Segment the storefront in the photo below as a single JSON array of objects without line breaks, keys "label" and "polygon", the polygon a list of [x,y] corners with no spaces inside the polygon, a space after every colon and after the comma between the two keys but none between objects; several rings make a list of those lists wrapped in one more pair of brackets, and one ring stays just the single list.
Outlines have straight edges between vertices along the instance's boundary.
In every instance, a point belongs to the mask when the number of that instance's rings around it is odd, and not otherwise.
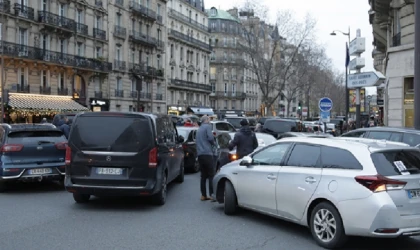
[{"label": "storefront", "polygon": [[9,100],[5,109],[5,122],[10,124],[17,123],[39,123],[45,117],[50,123],[54,116],[59,113],[64,113],[89,111],[89,109],[76,102],[69,96],[42,95],[32,94],[10,93],[9,96]]},{"label": "storefront", "polygon": [[167,113],[171,115],[175,115],[179,116],[185,114],[186,112],[185,107],[177,106],[168,106],[167,109]]},{"label": "storefront", "polygon": [[104,99],[90,98],[89,101],[90,106],[91,110],[91,111],[96,112],[105,111],[109,111],[110,106],[109,101],[109,100]]}]

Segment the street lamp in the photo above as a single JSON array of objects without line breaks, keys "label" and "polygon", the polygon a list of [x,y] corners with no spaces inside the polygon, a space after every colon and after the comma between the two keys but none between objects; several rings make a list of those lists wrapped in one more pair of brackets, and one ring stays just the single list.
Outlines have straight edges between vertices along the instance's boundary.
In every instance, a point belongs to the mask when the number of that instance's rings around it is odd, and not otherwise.
[{"label": "street lamp", "polygon": [[[349,104],[350,100],[349,95],[349,89],[347,88],[348,84],[348,77],[349,71],[348,66],[346,61],[345,73],[346,95],[346,122],[348,125],[349,117]],[[344,32],[339,30],[334,30],[329,34],[332,36],[336,36],[338,32],[348,37],[348,46],[350,46],[351,37],[350,32],[350,26],[348,29],[348,32]],[[347,51],[346,52],[347,54]]]}]

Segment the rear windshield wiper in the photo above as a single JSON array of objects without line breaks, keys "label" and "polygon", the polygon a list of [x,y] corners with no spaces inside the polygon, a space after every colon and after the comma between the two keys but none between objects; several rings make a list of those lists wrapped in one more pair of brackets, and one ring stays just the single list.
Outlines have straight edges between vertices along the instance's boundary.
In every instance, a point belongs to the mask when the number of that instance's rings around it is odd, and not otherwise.
[{"label": "rear windshield wiper", "polygon": [[42,144],[46,144],[55,143],[51,141],[47,141],[41,140],[42,141],[38,141],[39,146],[40,145]]}]

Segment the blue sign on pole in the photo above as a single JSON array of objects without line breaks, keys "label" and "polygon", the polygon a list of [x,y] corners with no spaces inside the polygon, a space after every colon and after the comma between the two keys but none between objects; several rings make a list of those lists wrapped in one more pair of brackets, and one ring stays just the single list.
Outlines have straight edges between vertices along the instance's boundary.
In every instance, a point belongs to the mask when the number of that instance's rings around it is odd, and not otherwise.
[{"label": "blue sign on pole", "polygon": [[332,100],[331,99],[327,97],[324,97],[319,100],[319,108],[321,112],[324,111],[324,112],[328,112],[332,110],[333,104]]},{"label": "blue sign on pole", "polygon": [[330,111],[321,111],[320,118],[321,122],[328,123],[330,122]]}]

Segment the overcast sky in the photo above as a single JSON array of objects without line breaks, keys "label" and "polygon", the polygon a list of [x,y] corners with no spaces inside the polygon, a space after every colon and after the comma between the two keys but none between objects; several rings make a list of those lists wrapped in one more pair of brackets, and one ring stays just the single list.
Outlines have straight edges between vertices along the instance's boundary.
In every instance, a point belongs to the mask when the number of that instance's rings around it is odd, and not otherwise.
[{"label": "overcast sky", "polygon": [[[270,8],[270,16],[274,22],[276,11],[280,9],[292,10],[298,19],[302,19],[308,13],[317,20],[317,28],[316,33],[318,38],[318,42],[326,47],[327,55],[331,58],[334,65],[338,70],[344,72],[345,68],[345,44],[348,40],[347,37],[338,33],[336,37],[329,34],[334,30],[340,30],[347,33],[349,26],[351,33],[351,40],[355,37],[357,29],[361,29],[361,36],[366,38],[366,52],[361,55],[365,58],[366,66],[361,71],[373,71],[373,60],[371,54],[373,48],[372,43],[373,39],[372,32],[372,28],[369,22],[368,12],[370,8],[367,0],[303,0],[295,1],[287,0],[259,0]],[[240,6],[241,0],[204,0],[206,9],[213,7],[220,8],[226,10],[235,6]]]}]

